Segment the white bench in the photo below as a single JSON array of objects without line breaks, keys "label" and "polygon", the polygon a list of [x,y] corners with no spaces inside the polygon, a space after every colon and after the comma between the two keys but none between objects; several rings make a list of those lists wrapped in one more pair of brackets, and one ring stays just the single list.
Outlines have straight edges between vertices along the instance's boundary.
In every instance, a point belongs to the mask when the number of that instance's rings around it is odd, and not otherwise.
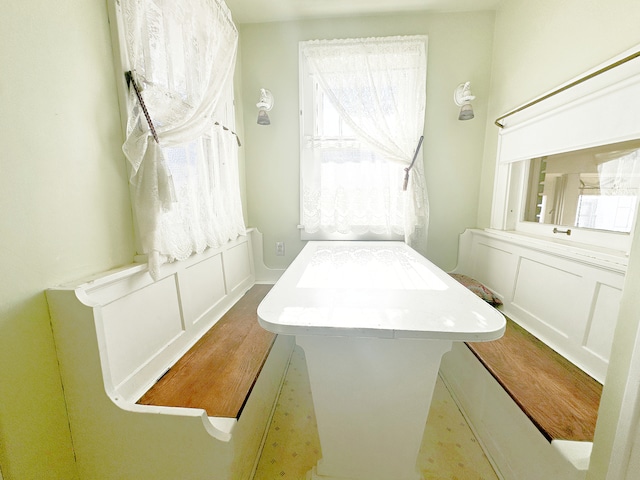
[{"label": "white bench", "polygon": [[141,405],[136,402],[255,284],[252,239],[255,235],[261,244],[258,232],[252,231],[249,236],[239,238],[218,249],[211,249],[186,261],[163,266],[163,277],[153,283],[144,265],[136,264],[72,284],[54,288],[47,291],[76,459],[81,478],[109,478],[162,479],[247,479],[251,477],[293,346],[292,339],[279,336],[275,341],[239,417],[208,416],[204,409],[157,405]]},{"label": "white bench", "polygon": [[[473,277],[487,286],[503,301],[502,311],[507,316],[600,382],[604,380],[626,268],[626,258],[613,252],[569,248],[566,243],[540,240],[512,233],[480,230],[468,230],[460,236],[459,261],[455,271]],[[461,344],[444,356],[441,367],[443,377],[496,468],[505,479],[530,480],[549,478],[568,480],[584,479],[589,465],[592,442],[582,441],[548,440],[468,347]]]}]

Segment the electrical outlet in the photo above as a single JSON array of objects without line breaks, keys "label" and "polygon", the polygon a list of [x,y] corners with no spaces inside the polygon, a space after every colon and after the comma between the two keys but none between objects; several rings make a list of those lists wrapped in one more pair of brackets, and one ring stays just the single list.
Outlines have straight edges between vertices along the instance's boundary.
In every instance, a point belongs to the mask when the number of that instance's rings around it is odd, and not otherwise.
[{"label": "electrical outlet", "polygon": [[276,256],[284,256],[285,254],[285,247],[284,242],[276,242]]}]

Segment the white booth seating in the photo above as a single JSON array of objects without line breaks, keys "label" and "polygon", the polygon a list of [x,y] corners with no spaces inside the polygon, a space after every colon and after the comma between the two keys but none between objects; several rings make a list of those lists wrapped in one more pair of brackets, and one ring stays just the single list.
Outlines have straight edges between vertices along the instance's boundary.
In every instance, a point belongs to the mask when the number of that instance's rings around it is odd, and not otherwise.
[{"label": "white booth seating", "polygon": [[[144,265],[136,264],[47,291],[75,454],[81,479],[189,480],[193,479],[242,480],[251,479],[294,344],[292,337],[280,336],[260,341],[263,356],[237,413],[207,413],[209,406],[168,406],[164,400],[148,400],[152,387],[181,376],[168,370],[188,359],[190,349],[204,342],[208,330],[216,343],[215,329],[237,328],[231,307],[250,308],[246,302],[258,302],[255,293],[244,296],[256,283],[274,283],[282,272],[266,269],[262,262],[262,237],[255,229],[249,235],[185,261],[164,266],[162,278],[153,283]],[[461,236],[457,273],[469,274],[494,291],[503,303],[501,312],[602,383],[604,378],[627,260],[603,253],[570,249],[560,243],[525,238],[504,232],[469,230]],[[585,478],[592,442],[547,439],[467,345],[460,343],[444,356],[440,372],[499,474],[505,479],[530,480],[539,479],[576,480]],[[202,379],[218,376],[212,369],[202,368]],[[189,383],[177,387],[189,398]],[[241,336],[250,328],[240,327]]]},{"label": "white booth seating", "polygon": [[[47,293],[77,465],[82,479],[190,480],[195,479],[243,480],[251,478],[293,347],[292,339],[280,336],[264,337],[266,332],[236,319],[253,313],[257,325],[256,307],[267,288],[243,297],[256,283],[255,250],[263,277],[271,284],[278,275],[262,267],[262,243],[260,233],[252,229],[248,234],[218,249],[210,249],[185,261],[163,266],[161,279],[152,282],[145,265],[135,264],[71,284],[49,289]],[[192,363],[189,381],[175,384],[178,400],[172,404],[162,399],[138,402],[167,372],[164,382],[180,377],[168,370],[182,359],[181,365]],[[214,346],[229,336],[235,330],[235,344],[218,348],[228,371],[212,363],[194,363],[190,356],[207,341]],[[203,406],[195,397],[219,378],[233,376],[233,367],[241,373],[252,368],[253,378],[231,389],[223,385],[212,389],[214,401]],[[238,408],[215,411],[215,399],[225,402],[225,391],[242,397]],[[241,312],[234,315],[233,305]],[[248,361],[248,352],[255,357]]]},{"label": "white booth seating", "polygon": [[[528,237],[514,233],[489,230],[468,230],[460,236],[459,259],[455,272],[472,277],[491,290],[504,304],[498,308],[513,322],[513,329],[508,328],[504,339],[481,346],[458,344],[443,359],[440,372],[497,471],[506,479],[529,480],[545,479],[570,480],[584,479],[588,468],[593,439],[577,435],[578,440],[556,438],[543,429],[535,417],[509,388],[510,381],[493,368],[491,356],[504,358],[505,338],[511,333],[530,337],[531,346],[525,349],[553,364],[550,368],[570,372],[567,376],[568,389],[583,383],[596,397],[596,418],[599,383],[604,383],[626,269],[626,257],[610,252],[581,249],[569,246],[565,243]],[[536,363],[523,359],[525,367],[521,369],[506,367],[507,375],[535,389],[545,383],[540,380],[546,372],[537,371]],[[549,408],[563,403],[562,389],[536,392]]]}]

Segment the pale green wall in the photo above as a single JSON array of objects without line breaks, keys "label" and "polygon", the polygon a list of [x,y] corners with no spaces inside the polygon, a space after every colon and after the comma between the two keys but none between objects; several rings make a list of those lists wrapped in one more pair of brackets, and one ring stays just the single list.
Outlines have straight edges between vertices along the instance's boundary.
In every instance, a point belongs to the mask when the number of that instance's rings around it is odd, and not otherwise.
[{"label": "pale green wall", "polygon": [[[3,62],[0,77],[0,143],[3,153],[0,159],[0,255],[3,274],[0,281],[0,460],[5,480],[40,479],[75,479],[76,475],[44,291],[50,286],[130,262],[134,252],[125,163],[120,150],[121,134],[105,2],[81,0],[42,1],[5,0],[0,3],[0,58]],[[429,257],[446,269],[455,264],[457,234],[467,227],[488,224],[495,157],[495,117],[639,42],[640,1],[634,0],[508,0],[495,16],[490,13],[460,14],[418,14],[307,22],[241,26],[241,79],[238,106],[244,105],[245,131],[240,128],[247,168],[248,221],[265,232],[267,264],[285,267],[301,247],[296,227],[298,219],[297,41],[311,38],[407,34],[429,34],[428,99],[426,124],[425,161],[432,211]],[[593,478],[603,478],[620,401],[620,387],[628,372],[629,343],[624,341],[637,329],[636,306],[627,288],[605,396],[594,456]],[[468,79],[474,84],[476,120],[458,123],[451,98],[454,86]],[[254,125],[259,87],[271,88],[276,97],[270,128]],[[274,257],[274,241],[287,241],[287,257]],[[640,285],[640,268],[633,261],[628,284]],[[492,84],[488,81],[493,57]]]},{"label": "pale green wall", "polygon": [[51,286],[130,262],[134,255],[126,169],[120,146],[122,141],[106,5],[103,0],[62,0],[54,2],[42,0],[3,0],[0,4],[0,113],[0,206],[0,263],[2,267],[0,281],[0,463],[5,480],[58,479],[71,480],[77,478],[44,290]]},{"label": "pale green wall", "polygon": [[[242,25],[240,30],[245,128],[245,150],[249,223],[264,233],[265,263],[272,267],[286,267],[303,246],[297,228],[299,221],[299,165],[298,84],[298,41],[311,39],[421,34],[428,35],[427,106],[425,126],[424,161],[431,211],[428,257],[442,268],[452,269],[457,261],[457,235],[469,227],[475,227],[484,136],[494,22],[494,12],[437,14],[419,13],[339,19]],[[474,104],[477,118],[463,123],[457,120],[458,109],[452,101],[453,91],[458,83],[471,80],[477,100]],[[255,121],[257,111],[255,107],[261,87],[270,89],[275,97],[270,126],[258,126]],[[285,241],[287,254],[283,257],[275,257],[275,241]]]},{"label": "pale green wall", "polygon": [[[497,129],[492,122],[500,115],[548,91],[640,43],[640,3],[636,0],[509,0],[502,3],[496,17],[492,78],[489,104],[478,218],[478,226],[489,226],[497,142]],[[640,243],[636,240],[632,252],[633,260],[630,265],[610,364],[601,405],[589,475],[589,479],[600,480],[606,477],[616,426],[621,413],[621,403],[634,341],[639,322],[640,300],[637,293],[640,282]],[[623,417],[629,413],[622,412]]]}]

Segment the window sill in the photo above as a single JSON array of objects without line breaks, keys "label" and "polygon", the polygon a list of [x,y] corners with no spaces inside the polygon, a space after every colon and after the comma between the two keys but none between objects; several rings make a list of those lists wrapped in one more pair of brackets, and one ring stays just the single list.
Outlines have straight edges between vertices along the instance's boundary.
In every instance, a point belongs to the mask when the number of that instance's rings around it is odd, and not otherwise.
[{"label": "window sill", "polygon": [[544,237],[528,233],[490,229],[482,230],[487,236],[513,244],[526,246],[526,247],[584,263],[601,267],[618,272],[626,273],[629,257],[627,253],[623,251],[607,248],[594,246],[565,239]]},{"label": "window sill", "polygon": [[402,235],[390,233],[391,234],[376,234],[371,232],[362,234],[345,234],[337,232],[327,232],[319,231],[312,233],[307,233],[301,227],[300,232],[300,238],[305,241],[309,240],[328,241],[326,240],[347,241],[401,241],[405,239]]}]

